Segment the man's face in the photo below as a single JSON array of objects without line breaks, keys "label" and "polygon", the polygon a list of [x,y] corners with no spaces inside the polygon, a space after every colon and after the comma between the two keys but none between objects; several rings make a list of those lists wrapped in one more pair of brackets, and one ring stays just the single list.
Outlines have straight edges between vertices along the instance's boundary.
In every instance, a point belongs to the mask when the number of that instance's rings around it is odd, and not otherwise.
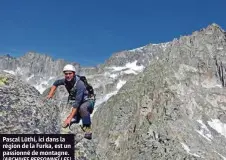
[{"label": "man's face", "polygon": [[71,81],[73,78],[75,74],[74,73],[74,72],[69,71],[65,71],[64,74],[65,74],[65,78],[67,81]]}]

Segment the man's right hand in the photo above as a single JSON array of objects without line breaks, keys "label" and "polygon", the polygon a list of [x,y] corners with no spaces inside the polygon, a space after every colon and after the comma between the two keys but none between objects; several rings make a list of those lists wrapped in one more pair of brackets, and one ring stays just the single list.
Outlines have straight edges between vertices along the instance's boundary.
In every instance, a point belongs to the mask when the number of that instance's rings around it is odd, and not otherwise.
[{"label": "man's right hand", "polygon": [[52,98],[55,93],[57,87],[56,86],[52,86],[49,93],[46,98],[47,100]]},{"label": "man's right hand", "polygon": [[54,96],[51,95],[49,95],[45,97],[47,98],[45,99],[50,99]]},{"label": "man's right hand", "polygon": [[52,96],[48,95],[47,96],[43,98],[43,102],[46,102],[52,99]]}]

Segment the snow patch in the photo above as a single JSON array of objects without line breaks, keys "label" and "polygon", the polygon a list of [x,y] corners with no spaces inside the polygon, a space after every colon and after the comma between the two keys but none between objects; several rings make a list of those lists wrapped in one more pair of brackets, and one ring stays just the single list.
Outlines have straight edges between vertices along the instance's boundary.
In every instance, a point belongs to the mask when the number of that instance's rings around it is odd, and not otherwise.
[{"label": "snow patch", "polygon": [[164,52],[168,46],[169,42],[165,42],[167,43],[162,43],[160,44],[163,49]]},{"label": "snow patch", "polygon": [[110,77],[114,79],[117,78],[118,75],[116,74],[110,74]]},{"label": "snow patch", "polygon": [[104,74],[105,77],[109,77],[115,79],[118,77],[118,74],[106,72]]},{"label": "snow patch", "polygon": [[116,147],[119,147],[120,143],[120,135],[115,141],[115,143]]},{"label": "snow patch", "polygon": [[126,82],[127,81],[119,80],[119,82],[118,82],[116,87],[118,91]]},{"label": "snow patch", "polygon": [[34,74],[31,75],[31,76],[26,79],[28,81],[34,77]]},{"label": "snow patch", "polygon": [[17,75],[16,74],[14,71],[10,70],[2,70],[5,72],[13,75]]},{"label": "snow patch", "polygon": [[42,80],[40,84],[36,85],[33,86],[42,94],[47,88],[49,84],[49,81],[53,79],[55,77],[48,77],[50,78],[46,80]]},{"label": "snow patch", "polygon": [[143,50],[145,46],[144,46],[130,50],[129,51],[133,52],[138,51],[142,51]]},{"label": "snow patch", "polygon": [[126,67],[113,67],[114,70],[117,71],[124,69],[131,69],[135,71],[142,71],[144,67],[145,66],[137,66],[137,60],[135,60],[135,61],[131,63],[128,63],[124,66]]},{"label": "snow patch", "polygon": [[45,91],[47,83],[49,82],[46,81],[44,81],[39,84],[34,86],[41,94]]},{"label": "snow patch", "polygon": [[208,124],[219,133],[225,137],[226,137],[226,124],[221,122],[219,119],[211,119],[211,121],[208,121]]},{"label": "snow patch", "polygon": [[201,129],[200,130],[196,130],[199,134],[209,141],[211,141],[212,137],[213,138],[211,134],[211,133],[207,127],[202,121],[203,120],[197,120],[197,123],[198,121],[201,125]]},{"label": "snow patch", "polygon": [[97,106],[105,102],[111,97],[112,97],[112,96],[117,94],[117,91],[112,91],[114,92],[111,92],[107,94],[102,98],[98,100],[97,100],[95,105]]},{"label": "snow patch", "polygon": [[138,73],[133,70],[127,70],[123,72],[126,74],[135,74],[136,75]]},{"label": "snow patch", "polygon": [[127,74],[137,74],[139,72],[143,71],[143,70],[145,67],[143,65],[139,66],[137,64],[137,60],[131,63],[128,63],[124,66],[118,66],[108,67],[109,69],[113,69],[113,72],[117,72],[121,71]]},{"label": "snow patch", "polygon": [[107,94],[102,98],[96,101],[96,106],[97,106],[105,102],[111,97],[114,95],[116,95],[121,87],[126,83],[126,82],[127,81],[119,80],[118,84],[117,82],[116,90]]},{"label": "snow patch", "polygon": [[226,160],[226,157],[225,157],[219,153],[215,151],[219,156],[222,156],[220,157],[224,160]]},{"label": "snow patch", "polygon": [[184,148],[187,153],[191,152],[190,151],[189,147],[185,144],[183,143],[181,143],[183,148]]},{"label": "snow patch", "polygon": [[223,46],[219,46],[221,47],[217,47],[217,50],[223,50]]},{"label": "snow patch", "polygon": [[181,144],[184,149],[187,153],[196,157],[202,157],[197,154],[193,153],[190,152],[190,148],[185,144],[181,142]]}]

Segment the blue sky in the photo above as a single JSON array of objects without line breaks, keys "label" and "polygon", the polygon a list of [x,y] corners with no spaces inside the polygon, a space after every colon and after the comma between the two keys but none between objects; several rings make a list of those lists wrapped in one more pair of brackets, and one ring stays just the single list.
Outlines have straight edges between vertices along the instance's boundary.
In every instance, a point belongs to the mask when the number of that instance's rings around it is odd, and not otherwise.
[{"label": "blue sky", "polygon": [[33,51],[47,54],[55,59],[59,58],[79,63],[86,66],[93,66],[102,63],[114,53],[124,50],[136,48],[151,43],[158,43],[170,41],[181,36],[190,34],[194,31],[206,27],[213,22],[216,23],[226,30],[226,8],[226,0],[191,0],[187,1],[183,0],[138,0],[113,0],[109,1],[103,0],[69,0],[65,1],[55,0],[39,0],[35,1],[27,0],[0,0],[0,55],[8,53],[13,56],[21,56],[29,51]]}]

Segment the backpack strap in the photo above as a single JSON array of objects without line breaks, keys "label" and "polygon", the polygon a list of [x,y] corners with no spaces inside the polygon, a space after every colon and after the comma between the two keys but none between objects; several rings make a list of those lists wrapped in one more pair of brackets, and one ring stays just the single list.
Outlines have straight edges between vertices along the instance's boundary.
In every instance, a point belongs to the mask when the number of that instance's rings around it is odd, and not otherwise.
[{"label": "backpack strap", "polygon": [[[76,92],[76,86],[78,81],[80,80],[79,76],[77,76],[77,75],[75,76],[75,83],[74,86],[71,88],[71,90],[69,91],[68,102],[69,102],[71,96],[73,96],[73,94]],[[72,95],[71,95],[72,94]]]}]

